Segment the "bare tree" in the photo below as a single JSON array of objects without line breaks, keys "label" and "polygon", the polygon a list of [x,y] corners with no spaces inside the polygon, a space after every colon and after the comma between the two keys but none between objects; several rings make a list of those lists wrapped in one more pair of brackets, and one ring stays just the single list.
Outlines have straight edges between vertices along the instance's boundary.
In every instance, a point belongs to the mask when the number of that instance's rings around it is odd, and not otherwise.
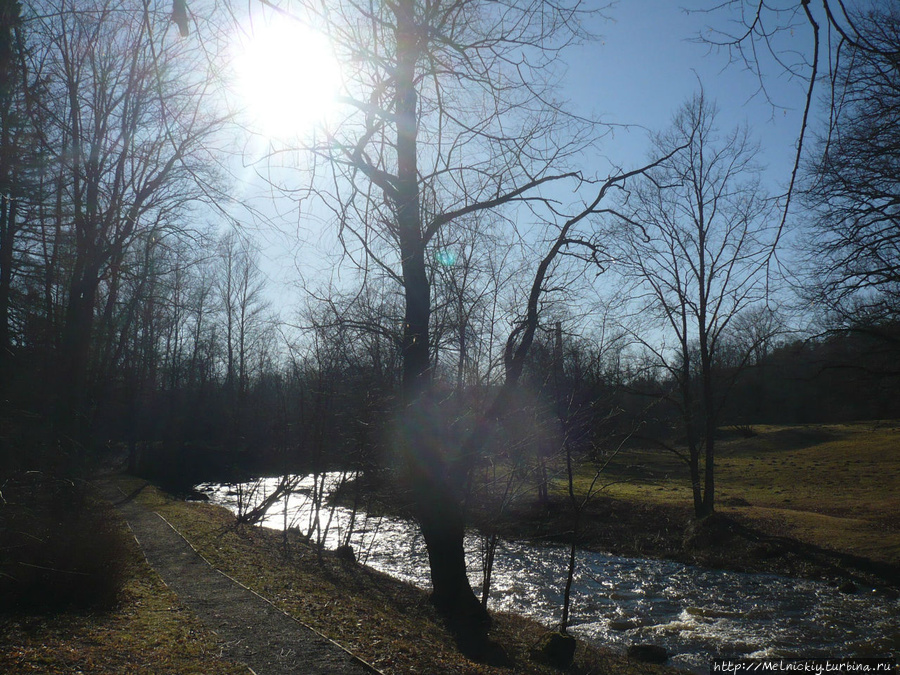
[{"label": "bare tree", "polygon": [[238,409],[244,403],[249,385],[250,353],[256,351],[253,344],[262,338],[262,330],[267,318],[265,313],[269,305],[263,294],[265,289],[265,278],[259,266],[259,252],[250,239],[231,230],[220,239],[217,250],[218,276],[216,284],[225,334],[226,366],[226,388]]},{"label": "bare tree", "polygon": [[27,167],[22,158],[26,148],[24,141],[28,131],[24,89],[28,84],[21,65],[22,49],[20,30],[20,8],[18,2],[5,1],[0,6],[0,370],[6,373],[11,353],[10,308],[14,262],[14,248],[22,217],[19,211],[19,203],[26,193],[22,177]]},{"label": "bare tree", "polygon": [[699,35],[699,41],[726,53],[731,64],[753,73],[760,84],[757,92],[776,108],[784,108],[786,104],[773,96],[768,83],[773,77],[794,80],[805,86],[805,98],[798,132],[793,166],[782,202],[782,212],[778,234],[783,232],[798,183],[803,156],[806,149],[817,94],[823,87],[832,130],[842,107],[843,72],[849,54],[866,54],[891,62],[898,54],[897,44],[885,39],[893,29],[870,31],[882,12],[874,0],[868,12],[857,3],[849,3],[842,0],[725,0],[704,11],[715,21]]},{"label": "bare tree", "polygon": [[405,306],[402,324],[403,394],[406,406],[396,439],[406,464],[417,517],[428,548],[435,606],[462,628],[487,624],[487,615],[476,598],[467,577],[463,547],[464,519],[460,501],[466,472],[440,430],[432,427],[431,383],[434,345],[431,332],[432,296],[427,260],[438,235],[471,216],[513,205],[553,215],[552,205],[540,191],[543,186],[581,178],[567,163],[593,139],[592,126],[563,113],[553,100],[551,87],[560,50],[585,36],[580,19],[585,13],[580,3],[401,2],[361,5],[351,2],[298,4],[314,25],[323,25],[345,66],[345,115],[337,126],[318,136],[322,142],[312,148],[336,178],[332,186],[317,193],[334,213],[347,254],[365,270],[379,269],[401,287]]},{"label": "bare tree", "polygon": [[727,332],[728,338],[733,345],[734,356],[726,365],[739,368],[743,365],[757,366],[762,364],[773,351],[780,337],[788,333],[787,318],[770,304],[762,303],[742,309],[734,318]]},{"label": "bare tree", "polygon": [[809,295],[820,305],[847,317],[852,326],[855,318],[871,321],[875,312],[895,321],[900,310],[900,139],[897,121],[900,115],[900,9],[893,4],[857,16],[855,25],[859,37],[843,49],[832,81],[835,88],[829,130],[820,135],[815,154],[807,166],[803,196],[805,204],[814,214],[806,244],[811,275]]},{"label": "bare tree", "polygon": [[49,0],[31,4],[24,20],[36,46],[29,53],[29,65],[49,82],[47,95],[40,100],[41,114],[53,122],[39,138],[47,162],[54,167],[58,177],[54,214],[72,265],[67,271],[65,313],[58,360],[60,372],[56,418],[61,436],[80,446],[86,442],[90,408],[85,389],[99,288],[117,275],[128,249],[145,233],[178,227],[189,203],[203,195],[194,178],[209,175],[210,162],[203,144],[221,123],[203,112],[203,96],[209,84],[189,72],[193,64],[189,45],[172,43],[167,14],[155,14],[148,6],[112,0],[85,3],[66,0]]},{"label": "bare tree", "polygon": [[[467,232],[462,228],[454,232],[455,239],[447,242],[444,237],[439,237],[431,268],[431,281],[434,307],[432,325],[435,369],[437,376],[455,380],[457,398],[467,389],[477,384],[488,367],[478,355],[487,351],[491,331],[486,315],[492,298],[497,298],[503,281],[498,270],[512,258],[510,251],[512,247],[476,224]],[[514,270],[508,269],[507,276],[514,275]]]},{"label": "bare tree", "polygon": [[696,516],[701,517],[713,513],[715,481],[715,435],[723,392],[716,384],[715,366],[731,321],[744,309],[764,298],[767,290],[767,267],[777,230],[771,221],[771,206],[759,187],[758,170],[753,161],[756,149],[745,129],[723,134],[715,127],[716,109],[700,94],[691,99],[678,113],[670,130],[656,137],[655,146],[661,153],[686,142],[687,146],[647,173],[634,191],[631,210],[619,213],[618,249],[615,270],[632,284],[635,306],[645,319],[657,319],[632,335],[653,354],[674,382],[687,444],[687,454],[672,448],[689,466]]}]

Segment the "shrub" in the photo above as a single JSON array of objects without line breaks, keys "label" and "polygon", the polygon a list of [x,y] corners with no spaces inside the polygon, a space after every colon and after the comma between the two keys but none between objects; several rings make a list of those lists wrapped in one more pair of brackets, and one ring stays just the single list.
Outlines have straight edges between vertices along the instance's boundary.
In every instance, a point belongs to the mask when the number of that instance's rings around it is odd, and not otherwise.
[{"label": "shrub", "polygon": [[86,484],[37,472],[26,472],[8,476],[0,482],[0,609],[51,611],[68,608],[108,607],[116,603],[124,580],[127,555],[127,534],[104,502],[91,498]]}]

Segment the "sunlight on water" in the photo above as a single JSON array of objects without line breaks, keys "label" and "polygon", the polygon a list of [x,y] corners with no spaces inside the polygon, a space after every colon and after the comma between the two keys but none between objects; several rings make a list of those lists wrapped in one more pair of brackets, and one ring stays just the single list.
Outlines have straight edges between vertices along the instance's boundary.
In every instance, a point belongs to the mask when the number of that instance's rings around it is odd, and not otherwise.
[{"label": "sunlight on water", "polygon": [[[666,561],[635,559],[581,552],[573,590],[572,630],[582,638],[623,648],[635,643],[652,643],[665,647],[673,657],[672,662],[704,673],[712,657],[874,657],[900,653],[900,602],[865,590],[856,595],[845,595],[824,584],[772,575],[744,574],[699,568]],[[553,626],[559,621],[568,551],[563,547],[503,541],[498,548],[492,580],[490,609],[525,614]],[[358,512],[351,541],[360,562],[424,588],[429,588],[427,556],[422,538],[414,524],[395,518],[370,518]],[[261,524],[281,530],[286,522],[306,534],[316,521],[312,501],[315,479],[306,476],[287,500],[275,503]],[[277,487],[279,478],[269,478],[241,485],[203,484],[196,487],[212,501],[237,511],[239,500],[247,507],[260,502]],[[319,514],[319,525],[311,540],[322,540],[329,549],[345,542],[351,516],[348,509],[323,507]],[[481,589],[481,538],[472,532],[467,538],[469,573],[474,588]],[[323,483],[327,492],[340,484],[341,474],[326,474]]]}]

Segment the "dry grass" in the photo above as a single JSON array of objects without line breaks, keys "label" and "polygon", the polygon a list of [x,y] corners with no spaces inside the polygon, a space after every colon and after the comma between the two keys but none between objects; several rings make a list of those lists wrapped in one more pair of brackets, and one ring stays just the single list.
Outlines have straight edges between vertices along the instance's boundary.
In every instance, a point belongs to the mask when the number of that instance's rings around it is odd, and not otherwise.
[{"label": "dry grass", "polygon": [[[233,517],[222,508],[176,501],[148,487],[137,496],[143,504],[159,511],[193,543],[210,562],[322,633],[338,641],[387,673],[559,673],[535,660],[533,650],[547,630],[530,620],[509,615],[496,615],[492,638],[504,648],[510,667],[487,666],[465,659],[434,613],[423,592],[371,570],[326,556],[320,564],[312,550],[293,540],[285,551],[280,534],[258,528],[235,528]],[[900,428],[897,424],[867,424],[776,427],[758,426],[756,437],[723,439],[719,446],[718,495],[721,511],[735,515],[757,528],[826,548],[895,564],[900,561]],[[66,612],[49,615],[0,615],[0,673],[247,673],[246,667],[220,659],[214,637],[178,601],[146,563],[135,543],[130,539],[126,569],[127,579],[120,603],[113,611]],[[670,455],[658,451],[638,450],[625,453],[613,468],[617,481],[605,493],[625,509],[663,509],[662,513],[672,513],[691,504],[684,467]],[[581,645],[572,673],[655,673],[665,669],[631,662],[621,656]],[[122,478],[122,487],[130,493],[144,483]],[[586,471],[577,481],[583,486],[591,478]]]},{"label": "dry grass", "polygon": [[[434,612],[423,591],[365,567],[341,561],[326,554],[320,563],[313,551],[299,541],[291,541],[286,550],[280,533],[256,527],[235,527],[233,515],[220,507],[176,501],[152,488],[143,489],[137,499],[169,519],[213,565],[269,599],[295,617],[348,648],[386,673],[461,673],[474,674],[529,673],[557,673],[561,672],[534,659],[532,651],[548,630],[535,622],[518,616],[496,615],[491,638],[503,648],[510,662],[509,666],[491,666],[469,660],[459,652],[454,640]],[[629,661],[623,656],[579,645],[572,673],[657,673],[674,671]],[[142,484],[132,481],[121,486],[130,493]]]},{"label": "dry grass", "polygon": [[247,667],[219,658],[215,637],[186,610],[147,563],[123,521],[112,515],[130,543],[127,548],[125,566],[126,581],[117,607],[107,611],[60,612],[49,614],[0,614],[0,672],[5,674],[34,673],[45,675],[83,673],[95,674],[174,675],[195,674],[247,675]]}]

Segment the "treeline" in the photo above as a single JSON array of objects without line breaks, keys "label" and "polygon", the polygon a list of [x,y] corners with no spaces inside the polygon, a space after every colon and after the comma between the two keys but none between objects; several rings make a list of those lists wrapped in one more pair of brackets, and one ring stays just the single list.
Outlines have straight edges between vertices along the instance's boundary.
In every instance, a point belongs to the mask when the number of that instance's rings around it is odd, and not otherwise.
[{"label": "treeline", "polygon": [[[198,214],[227,199],[217,145],[228,120],[212,112],[206,88],[210,65],[198,43],[178,39],[168,13],[109,0],[88,10],[48,1],[23,8],[6,2],[0,29],[0,126],[0,354],[3,462],[13,468],[80,461],[98,449],[126,448],[132,470],[185,483],[215,474],[337,465],[386,466],[399,412],[409,337],[399,279],[373,263],[360,290],[311,294],[298,320],[288,325],[272,310],[254,238],[223,215],[220,225],[198,223]],[[769,279],[761,276],[771,260],[771,202],[758,191],[746,129],[719,135],[714,105],[698,96],[685,105],[654,150],[667,160],[643,171],[633,195],[601,219],[590,235],[559,237],[560,246],[578,248],[533,288],[542,310],[525,364],[516,411],[498,448],[530,446],[538,456],[566,439],[591,453],[638,429],[669,443],[710,434],[699,427],[900,417],[896,380],[898,332],[892,310],[896,280],[880,266],[871,281],[849,249],[871,250],[872,240],[850,241],[835,224],[854,203],[850,195],[837,205],[818,188],[860,151],[850,143],[827,146],[831,155],[808,170],[805,204],[830,243],[823,265],[810,268],[804,297],[829,318],[815,337],[797,337],[796,316],[770,309]],[[501,385],[522,327],[534,259],[507,253],[517,235],[503,232],[510,222],[460,218],[457,229],[430,242],[423,272],[429,298],[427,371],[443,434],[468,431]],[[668,204],[690,203],[689,182],[693,150],[707,145],[742,167],[740,175],[716,177],[718,187],[736,186],[740,201],[712,203],[732,221],[703,223],[690,241],[718,241],[725,265],[707,271],[736,283],[714,288],[679,275],[693,258],[667,259],[665,243],[685,237],[682,224],[667,221]],[[585,307],[583,268],[606,270],[626,298],[607,303],[603,320]],[[878,52],[871,49],[858,67],[877,73]],[[848,105],[845,140],[858,131]],[[660,285],[677,291],[653,296]]]},{"label": "treeline", "polygon": [[77,457],[87,449],[100,401],[114,401],[125,385],[136,392],[141,382],[163,368],[172,371],[179,355],[158,348],[182,322],[166,322],[169,308],[182,309],[188,251],[199,234],[187,228],[192,202],[203,198],[203,181],[213,180],[209,143],[223,121],[205,112],[196,93],[204,86],[191,75],[198,61],[188,46],[171,44],[159,16],[112,2],[85,10],[64,3],[32,3],[25,18],[17,2],[5,3],[0,37],[4,88],[0,104],[3,207],[0,211],[0,309],[3,397],[14,412],[24,410],[40,414],[64,457]]},{"label": "treeline", "polygon": [[900,368],[900,343],[896,342],[900,331],[896,325],[859,326],[848,332],[841,331],[807,339],[789,341],[773,350],[764,360],[742,374],[736,381],[732,399],[727,406],[724,422],[737,425],[759,423],[787,424],[794,423],[829,423],[859,420],[886,420],[900,418]]},{"label": "treeline", "polygon": [[[238,11],[171,17],[171,5],[115,0],[0,2],[0,471],[17,489],[24,514],[34,469],[47,477],[47,526],[59,527],[54,505],[72,498],[63,486],[109,452],[126,458],[131,470],[183,489],[200,479],[337,467],[386,472],[407,497],[428,549],[435,605],[477,656],[487,654],[490,618],[470,587],[464,551],[467,513],[474,503],[501,513],[519,491],[549,502],[552,478],[566,479],[574,520],[597,489],[608,458],[634,442],[665,446],[684,461],[697,519],[715,513],[716,443],[724,427],[891,417],[900,412],[896,383],[900,308],[898,78],[899,14],[892,6],[842,17],[820,16],[842,43],[829,54],[831,95],[828,123],[791,178],[793,207],[767,193],[750,128],[721,129],[716,105],[699,89],[650,140],[649,159],[628,168],[578,166],[598,150],[613,128],[565,108],[556,91],[567,48],[591,37],[588,25],[600,13],[577,3],[388,3],[304,4],[310,23],[322,27],[343,67],[342,110],[328,130],[284,149],[302,164],[269,185],[276,198],[314,203],[335,235],[341,267],[330,282],[310,278],[289,323],[271,308],[257,245],[242,224],[226,175],[236,127],[222,104],[223,47],[244,15]],[[758,19],[730,45],[749,59],[757,39],[776,50]],[[584,494],[576,494],[577,471],[596,476]],[[260,173],[285,169],[276,151]],[[774,62],[796,62],[794,42]],[[747,18],[771,11],[760,2]]]}]

